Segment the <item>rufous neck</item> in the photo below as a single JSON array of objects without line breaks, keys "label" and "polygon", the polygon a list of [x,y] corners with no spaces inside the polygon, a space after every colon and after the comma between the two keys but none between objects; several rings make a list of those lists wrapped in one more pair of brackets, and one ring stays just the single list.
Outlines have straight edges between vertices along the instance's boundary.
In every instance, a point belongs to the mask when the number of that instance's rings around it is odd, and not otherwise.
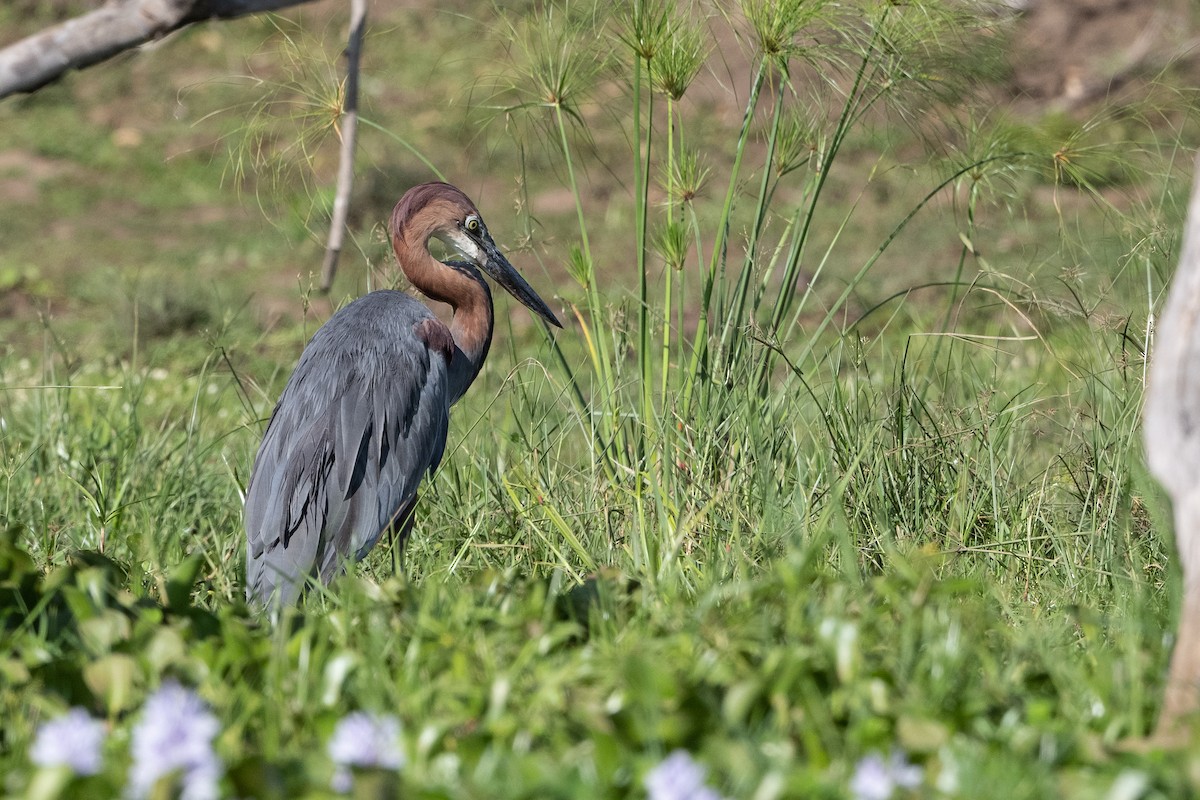
[{"label": "rufous neck", "polygon": [[455,310],[450,329],[457,351],[451,363],[450,390],[452,403],[459,398],[477,375],[488,352],[493,330],[493,314],[491,294],[486,282],[474,267],[466,264],[453,267],[438,261],[429,252],[427,244],[430,233],[419,240],[418,247],[406,235],[393,235],[393,245],[401,268],[412,285],[431,299],[449,304]]}]

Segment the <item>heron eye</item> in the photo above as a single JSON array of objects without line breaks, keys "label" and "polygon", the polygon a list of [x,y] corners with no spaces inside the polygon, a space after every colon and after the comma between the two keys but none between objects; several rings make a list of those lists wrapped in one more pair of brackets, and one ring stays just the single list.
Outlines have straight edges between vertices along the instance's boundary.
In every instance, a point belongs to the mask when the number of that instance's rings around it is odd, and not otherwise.
[{"label": "heron eye", "polygon": [[466,221],[466,227],[469,232],[474,233],[478,233],[480,229],[480,223],[478,219],[473,216]]}]

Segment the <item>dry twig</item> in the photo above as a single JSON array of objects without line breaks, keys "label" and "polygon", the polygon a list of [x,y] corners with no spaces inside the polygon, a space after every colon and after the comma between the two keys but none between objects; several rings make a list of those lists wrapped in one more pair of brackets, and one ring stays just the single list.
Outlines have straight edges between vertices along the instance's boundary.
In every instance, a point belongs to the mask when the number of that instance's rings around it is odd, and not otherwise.
[{"label": "dry twig", "polygon": [[354,157],[356,145],[358,114],[358,84],[361,50],[366,18],[366,0],[351,0],[351,15],[347,48],[345,52],[347,63],[347,73],[340,130],[341,136],[340,160],[330,229],[322,271],[320,289],[328,293],[333,281],[337,264],[343,245],[350,200],[354,177]]}]

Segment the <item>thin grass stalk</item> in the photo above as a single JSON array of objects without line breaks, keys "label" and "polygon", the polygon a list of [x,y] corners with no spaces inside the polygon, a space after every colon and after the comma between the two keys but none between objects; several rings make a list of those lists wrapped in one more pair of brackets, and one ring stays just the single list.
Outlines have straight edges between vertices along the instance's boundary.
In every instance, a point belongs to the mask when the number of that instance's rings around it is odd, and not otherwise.
[{"label": "thin grass stalk", "polygon": [[[683,417],[683,404],[673,400],[670,416],[665,413],[669,389],[674,385],[677,391],[690,388],[694,374],[689,371],[689,350],[694,357],[696,347],[700,346],[699,333],[703,324],[703,312],[698,323],[697,336],[691,339],[685,335],[685,316],[691,305],[688,300],[687,287],[687,268],[679,270],[677,292],[672,287],[673,276],[668,275],[668,289],[664,310],[666,317],[664,321],[663,376],[662,380],[664,416],[669,416],[677,420]],[[702,230],[694,205],[690,201],[685,203],[686,209],[680,208],[680,218],[691,230],[697,265],[704,263]],[[668,338],[673,338],[675,347],[675,367],[671,368]],[[670,335],[671,314],[674,313],[675,336]],[[682,130],[680,130],[680,150],[682,150]],[[675,308],[671,309],[672,294],[675,301]],[[680,118],[679,123],[681,129],[682,122]]]},{"label": "thin grass stalk", "polygon": [[665,272],[661,356],[660,393],[660,401],[665,405],[667,396],[670,371],[669,367],[670,363],[672,310],[672,296],[674,267],[668,265]]},{"label": "thin grass stalk", "polygon": [[779,128],[784,110],[784,91],[775,96],[775,107],[772,113],[772,123],[767,139],[767,153],[763,160],[762,180],[758,186],[758,199],[755,208],[754,224],[750,230],[750,240],[742,273],[738,278],[738,285],[733,297],[732,305],[738,312],[729,315],[721,341],[724,345],[726,334],[731,327],[730,320],[737,320],[737,324],[743,323],[745,315],[745,300],[750,288],[750,279],[757,256],[758,240],[762,235],[762,230],[767,221],[767,214],[774,191],[770,181],[770,168],[775,156],[775,146],[779,139]]},{"label": "thin grass stalk", "polygon": [[[679,460],[678,434],[668,407],[669,390],[671,373],[670,364],[672,337],[671,330],[673,303],[673,286],[677,267],[682,274],[682,256],[679,261],[665,264],[664,287],[660,387],[660,432],[662,451],[659,474],[661,484],[666,484],[673,495],[681,489],[676,471],[676,465]],[[666,96],[667,104],[667,224],[672,227],[675,223],[674,190],[675,156],[674,137],[674,116],[676,112],[674,99],[669,92]]]},{"label": "thin grass stalk", "polygon": [[[769,288],[771,280],[776,272],[776,268],[779,262],[778,255],[784,243],[788,242],[788,251],[783,263],[790,263],[800,245],[800,238],[794,235],[801,213],[802,206],[796,209],[789,219],[781,235],[779,244],[772,258],[763,273],[751,304],[751,315],[756,318]],[[782,286],[779,291],[785,291]]]},{"label": "thin grass stalk", "polygon": [[[826,154],[822,160],[815,185],[809,200],[803,225],[799,236],[800,248],[796,250],[796,259],[789,261],[784,273],[781,292],[777,295],[771,318],[770,330],[775,333],[791,307],[794,294],[785,288],[794,285],[804,245],[808,239],[823,188],[829,176],[832,166],[855,117],[855,109],[870,62],[870,56],[873,48],[869,47],[856,71],[855,78],[839,117]],[[876,30],[872,35],[872,46],[878,34]]]},{"label": "thin grass stalk", "polygon": [[[834,249],[849,223],[854,211],[854,207],[846,214],[825,251],[824,255],[817,266],[793,315],[791,322],[782,335],[775,331],[771,331],[771,335],[778,341],[789,341],[795,326]],[[778,353],[769,349],[763,353],[756,381],[760,393],[765,394],[769,387],[769,379]],[[797,234],[792,236],[787,263],[799,262],[804,251],[807,239]],[[802,207],[797,209],[787,228],[792,231],[804,211]],[[791,287],[785,282],[780,288],[780,292],[791,291]]]},{"label": "thin grass stalk", "polygon": [[[637,414],[641,424],[640,433],[625,451],[639,470],[646,468],[648,456],[653,458],[646,442],[654,436],[651,427],[656,415],[654,393],[652,340],[651,299],[649,252],[649,191],[654,139],[654,92],[656,58],[660,51],[667,28],[668,5],[647,0],[633,0],[626,35],[623,39],[633,52],[633,104],[635,251],[635,263],[639,282],[636,339],[636,352],[638,391]],[[647,107],[643,109],[643,96]]]},{"label": "thin grass stalk", "polygon": [[[674,265],[668,264],[665,271],[665,284],[664,291],[660,386],[660,398],[665,407],[667,399],[671,338],[672,292]],[[668,224],[674,224],[673,188],[674,160],[674,132],[673,127],[674,104],[671,96],[667,94],[667,129],[666,133],[667,145],[667,210]]]},{"label": "thin grass stalk", "polygon": [[[641,104],[642,82],[642,57],[635,51],[634,57],[633,102],[633,130],[635,151],[634,156],[635,243],[637,270],[640,277],[639,300],[641,307],[639,314],[640,338],[644,337],[646,331],[644,320],[647,298],[645,266],[646,242],[646,195],[641,150]],[[643,377],[641,395],[643,414],[646,406],[645,393],[644,356],[639,352],[639,372]]]},{"label": "thin grass stalk", "polygon": [[[653,418],[652,371],[652,358],[650,350],[649,283],[647,251],[647,231],[649,179],[653,140],[653,109],[655,92],[649,91],[647,99],[648,103],[645,148],[645,161],[643,166],[639,152],[638,219],[638,244],[637,257],[639,273],[639,339],[638,356],[640,380],[641,411],[643,428],[648,431]],[[647,71],[651,72],[653,68],[652,62],[647,62]],[[644,441],[644,437],[639,437],[639,443]]]},{"label": "thin grass stalk", "polygon": [[445,181],[446,177],[436,165],[410,142],[393,131],[379,124],[368,117],[359,116],[359,124],[369,127],[398,143],[423,164],[438,180]]},{"label": "thin grass stalk", "polygon": [[[548,327],[543,326],[543,332],[563,375],[570,385],[570,393],[580,424],[593,446],[593,459],[595,455],[595,449],[599,450],[601,464],[607,478],[611,481],[616,479],[615,461],[617,449],[618,437],[610,430],[605,436],[598,433],[590,405],[576,376],[575,370],[569,363],[557,337],[553,335]],[[525,164],[524,147],[520,146],[520,159],[523,191],[527,193],[528,181],[525,175]],[[592,334],[584,319],[576,311],[576,315],[587,342],[591,342]],[[594,374],[600,375],[599,363],[593,349],[590,345],[587,350],[592,358]],[[523,199],[528,207],[528,195]],[[526,236],[532,235],[527,227]]]},{"label": "thin grass stalk", "polygon": [[[1005,154],[986,158],[960,168],[941,182],[927,193],[905,216],[892,230],[847,284],[837,299],[831,306],[804,346],[799,357],[793,361],[797,364],[802,364],[812,352],[819,338],[854,290],[886,250],[916,216],[934,197],[964,174],[996,160],[1023,156],[1025,154]],[[790,320],[787,330],[790,334],[798,322],[799,309]]]},{"label": "thin grass stalk", "polygon": [[[843,292],[829,309],[805,345],[801,355],[794,363],[802,363],[812,352],[817,340],[865,275],[891,244],[903,231],[917,214],[923,208],[940,192],[965,174],[995,161],[1028,157],[1030,153],[1018,152],[997,155],[975,161],[957,170],[927,193],[892,230],[872,255],[846,286]],[[795,330],[805,306],[803,302],[794,311],[782,335],[775,338],[786,342]],[[765,353],[758,378],[761,383],[770,372],[772,363],[777,353],[773,351]],[[811,288],[804,295],[806,300],[811,292]],[[846,218],[838,234],[845,228]],[[818,272],[824,268],[824,259]]]},{"label": "thin grass stalk", "polygon": [[[848,95],[829,147],[819,169],[806,209],[803,226],[790,251],[781,286],[772,315],[770,329],[780,340],[789,341],[818,276],[824,269],[832,250],[831,244],[803,295],[799,306],[795,308],[782,336],[778,332],[782,313],[786,314],[793,304],[795,295],[790,289],[795,283],[809,238],[809,234],[821,193],[845,138],[854,124],[883,94],[882,90],[865,101],[866,94],[861,90],[873,45],[864,56],[857,73],[855,83]],[[771,370],[774,354],[768,351],[764,356],[759,379],[764,380]],[[834,241],[839,239],[849,220],[849,213],[839,228]],[[921,204],[928,202],[928,196]]]},{"label": "thin grass stalk", "polygon": [[[959,294],[960,285],[965,268],[967,255],[970,251],[966,242],[964,242],[960,252],[955,274],[951,287],[951,293],[940,329],[943,333],[948,332],[950,323]],[[967,240],[973,243],[975,238],[975,206],[977,197],[976,190],[976,184],[973,183],[968,194],[967,211]],[[945,337],[938,336],[934,344],[934,348],[931,358],[931,363],[936,363]],[[924,397],[925,388],[921,389],[920,396]],[[972,251],[974,247],[972,243],[969,247]]]},{"label": "thin grass stalk", "polygon": [[641,72],[642,58],[635,52],[634,57],[633,99],[632,103],[634,141],[636,150],[634,159],[635,215],[638,221],[635,231],[635,240],[639,263],[639,273],[645,250],[645,226],[643,222],[646,213],[645,204],[646,196],[642,193],[643,181],[641,151],[641,102],[642,80]]},{"label": "thin grass stalk", "polygon": [[749,130],[762,88],[765,83],[769,61],[763,59],[756,74],[740,132],[733,165],[721,216],[718,222],[717,233],[709,274],[715,282],[715,289],[717,293],[716,306],[716,316],[723,319],[727,313],[728,305],[726,275],[728,248],[734,202],[742,160],[748,140]]},{"label": "thin grass stalk", "polygon": [[[532,497],[548,494],[536,477],[521,470],[513,469],[513,479],[502,479],[501,484],[519,516],[557,559],[559,567],[568,572],[574,581],[581,583],[583,578],[570,562],[559,546],[559,541],[565,542],[587,571],[595,571],[597,566],[587,549],[554,505],[549,502],[538,502],[537,507],[547,518],[543,521],[537,520],[528,504],[523,501],[516,491],[517,486]],[[547,521],[557,532],[559,539],[547,535],[545,531]]]},{"label": "thin grass stalk", "polygon": [[[794,332],[803,311],[814,292],[814,288],[828,265],[834,253],[835,248],[850,225],[857,208],[856,202],[844,215],[829,244],[826,248],[813,273],[813,277],[809,281],[798,305],[792,313],[792,318],[782,334],[776,334],[784,341],[789,341]],[[805,246],[806,242],[801,242],[801,248]]]},{"label": "thin grass stalk", "polygon": [[732,302],[733,313],[726,313],[719,347],[727,366],[737,361],[741,345],[732,345],[733,351],[727,352],[730,334],[736,329],[740,329],[746,324],[745,307],[751,279],[757,259],[758,243],[765,223],[769,202],[771,167],[773,161],[781,119],[784,93],[781,86],[774,105],[771,129],[768,138],[763,172],[756,205],[754,221],[745,259]]},{"label": "thin grass stalk", "polygon": [[644,493],[646,488],[646,482],[639,476],[635,476],[635,484],[634,497],[636,512],[636,522],[634,540],[630,549],[634,560],[634,565],[638,572],[648,577],[652,577],[656,574],[652,567],[653,561],[650,551],[646,514]]},{"label": "thin grass stalk", "polygon": [[723,273],[725,251],[734,197],[742,159],[744,154],[754,110],[766,75],[767,63],[765,59],[760,61],[753,80],[743,119],[722,211],[717,227],[717,234],[708,271],[705,275],[702,291],[701,312],[686,378],[683,400],[683,414],[685,418],[690,414],[693,394],[698,374],[703,370],[707,372],[707,351],[708,323],[712,310],[711,299],[719,267]]},{"label": "thin grass stalk", "polygon": [[593,321],[593,340],[595,344],[593,364],[602,380],[602,394],[605,398],[606,412],[614,429],[620,424],[615,404],[615,384],[612,374],[612,362],[609,356],[606,333],[603,323],[603,311],[595,278],[595,266],[591,253],[585,217],[574,171],[572,158],[561,105],[556,104],[553,108],[571,192],[575,203],[583,253],[588,266],[587,294],[590,314]]},{"label": "thin grass stalk", "polygon": [[[556,124],[560,139],[560,144],[564,157],[570,189],[575,203],[583,253],[589,267],[588,279],[589,299],[595,290],[594,265],[592,259],[586,221],[573,167],[573,161],[563,118],[561,105],[554,105]],[[605,346],[601,343],[600,347],[603,351]],[[597,294],[597,300],[596,309],[599,305]]]},{"label": "thin grass stalk", "polygon": [[[618,438],[612,431],[606,432],[609,438],[605,442],[605,436],[598,433],[591,412],[591,406],[586,399],[572,369],[556,337],[546,328],[545,336],[549,343],[562,372],[566,377],[570,385],[572,400],[585,433],[590,433],[588,439],[592,444],[594,453],[598,449],[600,456],[599,460],[608,481],[614,481],[618,478],[615,465],[619,448],[617,446]],[[584,420],[591,420],[590,426],[584,426]]]},{"label": "thin grass stalk", "polygon": [[[898,385],[900,390],[896,392],[894,423],[898,448],[902,454],[906,451],[910,444],[910,432],[909,417],[912,412],[908,380],[909,357],[912,338],[907,336],[903,354],[900,361]],[[923,494],[918,486],[918,490],[910,493],[910,497],[914,510],[914,518],[920,518],[923,506]]]},{"label": "thin grass stalk", "polygon": [[[704,263],[703,250],[703,240],[700,223],[693,204],[688,203],[688,220],[693,233],[694,244],[696,252],[696,261],[698,266]],[[701,342],[699,327],[696,338],[697,343]],[[683,310],[681,302],[681,310],[680,329],[682,332],[682,316]],[[704,315],[702,312],[698,325],[702,324]]]},{"label": "thin grass stalk", "polygon": [[680,543],[679,530],[679,506],[671,499],[677,496],[670,487],[665,485],[660,481],[656,481],[654,486],[655,490],[655,511],[660,524],[659,547],[654,555],[655,559],[654,570],[660,583],[665,582],[668,577],[668,568],[672,563]]}]

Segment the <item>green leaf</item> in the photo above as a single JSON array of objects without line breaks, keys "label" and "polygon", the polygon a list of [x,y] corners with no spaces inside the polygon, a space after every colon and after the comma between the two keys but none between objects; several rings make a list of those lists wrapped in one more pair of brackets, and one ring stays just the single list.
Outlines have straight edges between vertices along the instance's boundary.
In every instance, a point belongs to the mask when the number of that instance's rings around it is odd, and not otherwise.
[{"label": "green leaf", "polygon": [[115,610],[105,609],[94,616],[79,623],[79,630],[81,637],[90,651],[97,654],[106,653],[119,643],[129,639],[132,625],[129,618],[124,614]]},{"label": "green leaf", "polygon": [[325,707],[335,707],[342,699],[341,692],[346,679],[350,673],[359,662],[359,656],[351,651],[343,651],[329,661],[325,668],[323,677],[322,702]]},{"label": "green leaf", "polygon": [[102,700],[109,715],[113,716],[129,708],[132,700],[137,667],[133,658],[124,654],[110,654],[84,667],[83,673],[85,682],[94,695]]},{"label": "green leaf", "polygon": [[174,610],[186,608],[189,604],[192,591],[195,585],[204,560],[200,553],[195,553],[185,559],[172,570],[166,584],[166,594],[168,607]]},{"label": "green leaf", "polygon": [[171,666],[184,662],[188,655],[186,645],[183,637],[178,630],[172,627],[160,627],[155,633],[148,644],[143,650],[147,665],[153,673],[160,674],[168,670]]},{"label": "green leaf", "polygon": [[66,766],[58,766],[54,767],[46,767],[38,769],[25,794],[25,800],[53,800],[62,796],[64,791],[69,785],[73,776],[72,770]]},{"label": "green leaf", "polygon": [[901,744],[906,749],[915,753],[933,753],[949,741],[949,732],[945,725],[934,719],[904,715],[897,722],[897,734]]}]

